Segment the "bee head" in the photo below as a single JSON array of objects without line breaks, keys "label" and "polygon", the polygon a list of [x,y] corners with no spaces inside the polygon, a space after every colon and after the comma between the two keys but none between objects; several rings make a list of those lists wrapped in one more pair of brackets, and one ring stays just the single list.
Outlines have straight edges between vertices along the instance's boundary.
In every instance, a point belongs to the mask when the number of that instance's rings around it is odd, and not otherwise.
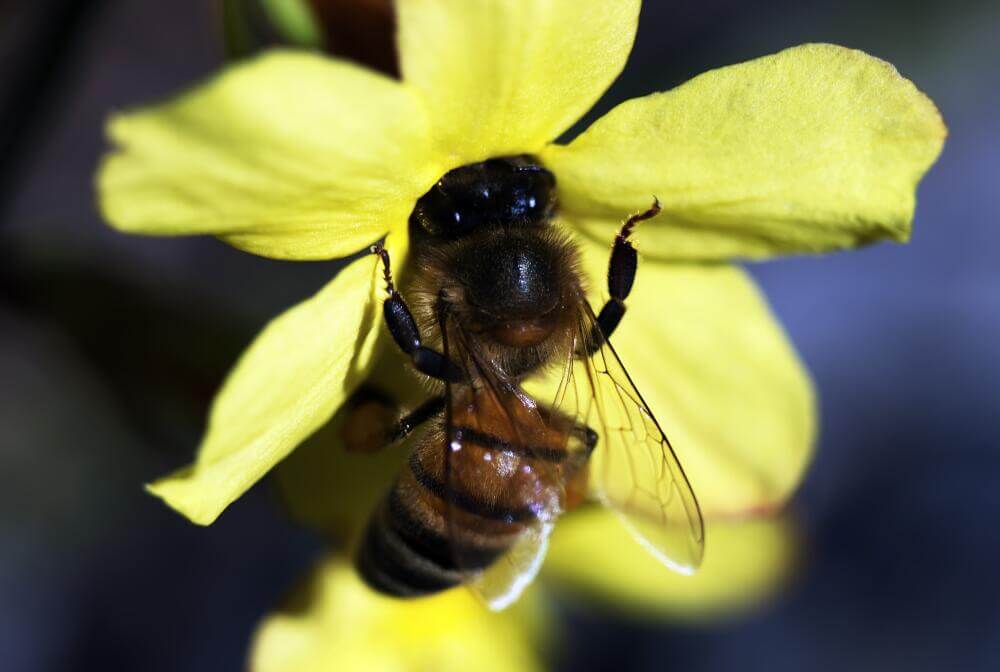
[{"label": "bee head", "polygon": [[445,175],[418,201],[411,217],[411,224],[416,224],[425,234],[442,239],[454,239],[492,227],[542,226],[550,220],[555,204],[555,179],[552,173],[527,156],[518,156],[493,159],[456,168]]}]

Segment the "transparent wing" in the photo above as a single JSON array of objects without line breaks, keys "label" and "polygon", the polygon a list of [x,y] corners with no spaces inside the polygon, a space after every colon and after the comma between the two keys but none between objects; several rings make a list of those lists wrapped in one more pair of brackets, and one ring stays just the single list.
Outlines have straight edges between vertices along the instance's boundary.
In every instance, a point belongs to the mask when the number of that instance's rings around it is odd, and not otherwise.
[{"label": "transparent wing", "polygon": [[522,531],[512,547],[494,563],[476,576],[467,584],[484,602],[491,610],[500,611],[514,603],[535,578],[542,565],[548,546],[549,539],[554,523],[536,520]]},{"label": "transparent wing", "polygon": [[543,561],[552,527],[565,508],[565,481],[579,468],[580,458],[567,449],[567,422],[553,417],[513,383],[505,379],[496,366],[479,352],[457,325],[444,324],[444,352],[465,367],[473,384],[447,384],[443,456],[447,533],[456,567],[466,576],[465,582],[494,611],[508,607],[534,579]]},{"label": "transparent wing", "polygon": [[593,350],[592,356],[578,356],[566,370],[553,406],[597,432],[597,443],[590,460],[590,490],[603,504],[616,511],[641,543],[667,566],[681,573],[692,573],[701,563],[704,546],[704,526],[697,499],[666,435],[632,381],[611,343],[593,336],[598,333],[594,315],[588,304],[584,304],[579,332],[577,354]]}]

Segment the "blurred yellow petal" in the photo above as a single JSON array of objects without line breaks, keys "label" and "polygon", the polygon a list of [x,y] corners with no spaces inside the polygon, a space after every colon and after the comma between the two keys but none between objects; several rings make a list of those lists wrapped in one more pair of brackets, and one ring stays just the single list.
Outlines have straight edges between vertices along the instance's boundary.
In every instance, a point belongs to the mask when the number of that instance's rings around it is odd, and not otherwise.
[{"label": "blurred yellow petal", "polygon": [[[308,439],[275,469],[275,487],[290,516],[296,522],[333,535],[342,540],[350,539],[366,522],[380,500],[387,495],[410,450],[409,442],[368,453],[351,452],[345,449],[342,437],[345,424],[356,420],[348,404],[340,408],[330,422]],[[413,409],[430,395],[412,372],[412,367],[384,329],[377,345],[371,372],[364,381],[365,387],[371,387],[388,396],[402,408]]]},{"label": "blurred yellow petal", "polygon": [[383,597],[366,588],[349,565],[332,558],[318,567],[287,608],[267,618],[257,631],[251,649],[249,665],[250,672],[326,672],[332,670],[378,672],[429,671],[440,672],[476,670],[484,672],[497,672],[542,670],[542,664],[534,650],[532,638],[538,625],[536,612],[525,616],[525,604],[498,615],[488,611],[466,589],[455,589],[433,597],[410,600]]},{"label": "blurred yellow petal", "polygon": [[293,259],[321,259],[348,255],[373,242],[394,226],[405,224],[415,202],[443,172],[431,153],[426,114],[418,96],[400,83],[349,64],[306,53],[278,51],[229,68],[219,76],[173,102],[113,117],[108,132],[118,149],[104,160],[98,179],[102,212],[111,225],[126,232],[160,235],[213,234],[240,248],[264,256]]},{"label": "blurred yellow petal", "polygon": [[648,255],[673,259],[715,260],[734,257],[759,258],[780,254],[825,251],[851,247],[884,239],[903,241],[909,239],[917,183],[941,151],[947,131],[934,104],[889,64],[863,53],[832,45],[817,44],[797,47],[767,57],[706,73],[674,90],[628,101],[615,108],[569,145],[549,148],[542,158],[558,177],[562,208],[584,232],[600,241],[611,240],[624,215],[647,208],[654,194],[663,202],[663,214],[640,227],[637,238]]},{"label": "blurred yellow petal", "polygon": [[434,135],[442,152],[452,153],[454,166],[491,157],[538,151],[586,112],[620,73],[631,49],[638,21],[640,0],[434,0],[401,0],[397,2],[400,56],[404,80],[423,92],[430,107]]},{"label": "blurred yellow petal", "polygon": [[702,566],[695,574],[688,576],[669,571],[631,536],[616,516],[604,509],[593,507],[566,515],[555,529],[543,574],[554,586],[574,589],[643,615],[657,615],[685,621],[716,618],[752,608],[774,594],[790,577],[795,567],[798,552],[794,525],[789,517],[708,521],[706,529],[706,552]]},{"label": "blurred yellow petal", "polygon": [[[228,506],[327,420],[368,374],[381,316],[379,300],[384,297],[381,270],[374,257],[364,257],[349,265],[315,296],[280,315],[265,328],[235,366],[214,401],[206,433],[194,464],[148,486],[150,491],[197,524],[210,524]],[[405,251],[403,236],[391,236],[387,244],[401,259]]]},{"label": "blurred yellow petal", "polygon": [[[747,514],[780,506],[797,486],[812,455],[815,426],[814,398],[810,379],[753,281],[740,269],[727,265],[672,265],[640,257],[635,286],[627,301],[628,311],[611,340],[636,385],[671,440],[707,518]],[[610,249],[585,242],[581,246],[585,270],[592,280],[605,278]],[[599,307],[603,292],[594,292],[592,302]]]},{"label": "blurred yellow petal", "polygon": [[297,449],[275,469],[274,483],[279,497],[292,521],[329,534],[342,541],[351,539],[366,522],[380,500],[387,495],[408,455],[410,444],[388,447],[370,454],[346,451],[341,436],[344,423],[350,420],[350,408],[340,408],[334,419]]}]

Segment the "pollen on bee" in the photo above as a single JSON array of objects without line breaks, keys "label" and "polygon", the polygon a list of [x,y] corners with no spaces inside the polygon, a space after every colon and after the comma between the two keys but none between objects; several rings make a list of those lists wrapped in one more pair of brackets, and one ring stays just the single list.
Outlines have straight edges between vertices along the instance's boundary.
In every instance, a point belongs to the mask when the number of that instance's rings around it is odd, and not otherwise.
[{"label": "pollen on bee", "polygon": [[462,447],[460,442],[456,440],[455,440],[450,443],[450,449],[454,452],[460,452]]},{"label": "pollen on bee", "polygon": [[485,461],[490,462],[492,461],[492,453],[487,452],[483,454],[483,458]]}]

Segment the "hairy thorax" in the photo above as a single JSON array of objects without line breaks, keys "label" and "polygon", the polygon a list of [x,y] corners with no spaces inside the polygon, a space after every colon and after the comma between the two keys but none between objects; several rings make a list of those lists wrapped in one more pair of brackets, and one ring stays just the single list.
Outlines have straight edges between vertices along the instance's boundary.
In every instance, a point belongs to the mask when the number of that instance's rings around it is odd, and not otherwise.
[{"label": "hairy thorax", "polygon": [[578,333],[580,297],[583,292],[576,246],[569,238],[554,228],[529,230],[495,227],[473,235],[445,243],[424,244],[420,231],[410,231],[414,244],[405,296],[423,333],[435,335],[434,347],[446,348],[441,337],[442,327],[447,327],[449,338],[461,343],[460,351],[482,357],[496,370],[514,383],[551,362],[557,354],[572,351],[574,336]]}]

